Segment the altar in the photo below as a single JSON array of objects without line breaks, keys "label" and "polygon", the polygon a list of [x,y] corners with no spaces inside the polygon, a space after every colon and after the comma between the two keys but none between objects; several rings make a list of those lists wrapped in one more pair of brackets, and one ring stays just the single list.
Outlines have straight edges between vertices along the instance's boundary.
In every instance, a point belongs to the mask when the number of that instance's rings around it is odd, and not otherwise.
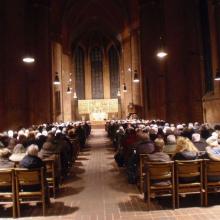
[{"label": "altar", "polygon": [[89,115],[89,119],[90,121],[95,122],[104,121],[105,119],[109,119],[109,115],[112,114],[117,114],[118,112],[118,99],[92,99],[88,100],[78,100],[78,107],[79,115]]},{"label": "altar", "polygon": [[106,112],[102,112],[101,111],[97,112],[91,112],[90,115],[90,121],[105,121],[103,120],[108,119],[108,114]]}]

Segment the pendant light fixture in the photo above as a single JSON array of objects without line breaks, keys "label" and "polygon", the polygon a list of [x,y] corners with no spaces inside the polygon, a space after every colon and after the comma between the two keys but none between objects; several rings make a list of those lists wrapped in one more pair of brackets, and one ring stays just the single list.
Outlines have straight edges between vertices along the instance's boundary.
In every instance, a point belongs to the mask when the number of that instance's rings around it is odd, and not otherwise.
[{"label": "pendant light fixture", "polygon": [[136,83],[140,82],[139,76],[137,70],[134,70],[134,75],[133,82]]},{"label": "pendant light fixture", "polygon": [[127,92],[127,88],[125,82],[123,85],[123,92]]},{"label": "pendant light fixture", "polygon": [[218,81],[220,81],[220,70],[218,69],[217,68],[216,73],[215,80]]},{"label": "pendant light fixture", "polygon": [[67,90],[67,94],[71,94],[72,92],[70,86],[68,84]]},{"label": "pendant light fixture", "polygon": [[35,8],[32,2],[30,2],[32,1],[28,2],[26,6],[25,22],[24,29],[25,27],[24,49],[22,59],[23,62],[28,64],[30,63],[34,63],[35,61],[34,55],[35,53],[35,46],[34,41],[36,30],[36,17],[34,16],[35,10]]},{"label": "pendant light fixture", "polygon": [[120,97],[121,95],[120,89],[118,89],[117,96]]},{"label": "pendant light fixture", "polygon": [[163,41],[163,39],[164,38],[160,37],[160,44],[159,49],[157,53],[157,57],[161,59],[162,59],[168,55],[168,54],[165,49]]},{"label": "pendant light fixture", "polygon": [[34,57],[30,55],[27,55],[22,58],[23,62],[28,63],[34,63],[35,62],[35,58]]},{"label": "pendant light fixture", "polygon": [[77,95],[75,91],[73,97],[75,99],[77,99]]},{"label": "pendant light fixture", "polygon": [[69,79],[67,83],[68,87],[67,85],[67,94],[71,94],[72,93],[72,89],[71,84],[72,80],[71,76],[72,78],[72,73],[69,73]]},{"label": "pendant light fixture", "polygon": [[55,76],[53,84],[56,85],[60,85],[59,75],[57,71],[55,74]]}]

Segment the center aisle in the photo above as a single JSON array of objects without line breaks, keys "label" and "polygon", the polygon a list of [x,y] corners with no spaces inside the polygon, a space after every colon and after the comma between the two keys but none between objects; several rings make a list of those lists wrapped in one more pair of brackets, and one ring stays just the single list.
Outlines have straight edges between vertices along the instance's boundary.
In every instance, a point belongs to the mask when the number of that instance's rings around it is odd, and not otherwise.
[{"label": "center aisle", "polygon": [[[77,174],[75,181],[69,184],[70,188],[74,188],[76,191],[75,195],[68,195],[68,192],[64,193],[68,196],[65,198],[65,203],[71,203],[71,207],[79,207],[73,214],[72,212],[73,219],[93,220],[124,219],[133,219],[136,215],[136,211],[144,211],[146,210],[145,203],[141,208],[140,203],[140,197],[137,189],[135,185],[128,185],[124,172],[121,174],[114,161],[114,150],[108,137],[104,129],[93,129],[87,143],[88,148],[81,152],[76,162],[74,171],[72,172]],[[143,212],[142,215],[145,214],[144,216],[146,220],[146,212]]]}]

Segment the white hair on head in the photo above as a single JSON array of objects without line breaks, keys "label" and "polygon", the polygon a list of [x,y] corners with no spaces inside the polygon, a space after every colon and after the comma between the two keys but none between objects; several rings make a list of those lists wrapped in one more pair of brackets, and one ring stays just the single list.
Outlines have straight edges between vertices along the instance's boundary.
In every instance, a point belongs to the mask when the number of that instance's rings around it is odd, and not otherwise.
[{"label": "white hair on head", "polygon": [[193,123],[189,123],[188,126],[189,129],[195,128],[194,127]]},{"label": "white hair on head", "polygon": [[218,146],[218,142],[216,137],[212,136],[210,137],[206,140],[206,143],[210,146]]},{"label": "white hair on head", "polygon": [[42,133],[42,135],[47,136],[48,134],[49,133],[45,130],[43,130]]},{"label": "white hair on head", "polygon": [[8,137],[12,138],[14,133],[12,130],[8,130]]},{"label": "white hair on head", "polygon": [[213,137],[217,139],[218,137],[218,133],[217,132],[213,132],[212,134],[212,138]]},{"label": "white hair on head", "polygon": [[200,134],[199,133],[196,133],[192,134],[192,141],[195,142],[201,141],[200,140]]},{"label": "white hair on head", "polygon": [[37,145],[31,144],[33,145],[30,145],[27,149],[26,153],[29,155],[34,156],[38,156],[38,152],[39,150]]},{"label": "white hair on head", "polygon": [[22,135],[26,135],[25,134],[23,130],[19,130],[18,132],[18,136]]},{"label": "white hair on head", "polygon": [[175,135],[171,134],[172,135],[168,135],[167,138],[167,143],[170,144],[175,144],[176,143],[176,139]]}]

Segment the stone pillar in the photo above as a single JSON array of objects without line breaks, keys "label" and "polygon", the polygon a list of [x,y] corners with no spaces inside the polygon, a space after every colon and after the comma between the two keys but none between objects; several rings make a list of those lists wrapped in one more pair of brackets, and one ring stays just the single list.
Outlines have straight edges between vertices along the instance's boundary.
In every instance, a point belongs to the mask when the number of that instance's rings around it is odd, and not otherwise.
[{"label": "stone pillar", "polygon": [[73,98],[73,90],[70,92],[72,93],[68,94],[67,91],[68,86],[73,89],[73,88],[72,81],[71,82],[68,80],[72,79],[70,74],[71,72],[71,63],[70,59],[71,59],[69,55],[65,54],[63,54],[62,57],[62,67],[63,75],[62,73],[63,91],[63,109],[64,121],[70,121],[72,120],[71,111],[71,101]]},{"label": "stone pillar", "polygon": [[156,56],[156,52],[159,46],[159,41],[161,33],[160,22],[160,0],[149,1],[151,0],[144,0],[140,2],[140,34],[141,56],[141,67],[143,91],[143,95],[144,115],[145,118],[150,119],[161,118],[160,109],[161,105],[162,105],[158,90],[159,86],[158,81],[158,77],[160,74],[160,66]]},{"label": "stone pillar", "polygon": [[[122,44],[122,50],[123,68],[123,79],[125,79],[121,82],[122,86],[122,97],[121,95],[122,101],[122,107],[123,117],[126,117],[128,114],[129,113],[128,108],[129,103],[131,103],[133,102],[132,91],[133,90],[131,70],[132,66],[131,49],[131,41],[130,34],[128,33],[123,37]],[[123,85],[125,83],[127,88],[127,92],[123,93]]]},{"label": "stone pillar", "polygon": [[29,81],[29,77],[36,74],[32,71],[32,67],[36,67],[36,64],[32,65],[28,65],[22,62],[23,50],[25,43],[25,36],[27,35],[30,37],[29,33],[24,33],[25,25],[25,1],[15,1],[9,0],[1,2],[1,10],[3,11],[1,23],[2,36],[1,37],[1,52],[0,50],[1,58],[0,63],[1,87],[0,91],[1,95],[0,107],[1,117],[3,118],[3,122],[1,123],[0,127],[6,129],[16,129],[21,126],[24,127],[29,125],[29,90],[32,86],[31,82]]},{"label": "stone pillar", "polygon": [[201,56],[200,51],[200,46],[199,44],[200,40],[199,36],[200,30],[198,27],[198,6],[196,5],[196,1],[184,1],[166,0],[164,3],[164,13],[166,36],[166,45],[168,49],[166,81],[166,92],[167,114],[167,120],[171,122],[196,121],[202,121],[202,100],[201,75],[199,74],[201,70],[200,59]]},{"label": "stone pillar", "polygon": [[38,124],[52,121],[52,84],[51,80],[52,76],[51,71],[51,44],[49,30],[49,18],[50,14],[48,2],[39,1],[36,3],[32,3],[33,11],[32,15],[34,20],[34,25],[33,29],[34,33],[32,32],[34,52],[35,50],[36,61],[31,77],[32,82],[31,85],[31,93],[30,102],[31,106],[30,113],[31,111],[30,124]]},{"label": "stone pillar", "polygon": [[[52,83],[54,79],[57,71],[59,78],[59,79],[61,83],[60,85],[53,85],[53,121],[63,121],[63,101],[62,90],[63,85],[62,76],[62,51],[61,44],[57,42],[53,41],[55,42],[52,42]],[[59,106],[60,104],[60,112],[58,112],[57,106]],[[60,97],[59,101],[56,96],[58,95],[59,92]],[[58,103],[55,102],[60,102]]]},{"label": "stone pillar", "polygon": [[5,6],[5,1],[3,1],[1,2],[0,13],[0,26],[4,31],[3,30],[0,36],[0,43],[1,41],[0,48],[0,79],[1,77],[0,84],[0,115],[3,117],[0,117],[0,131],[1,131],[6,128],[5,115],[5,99],[2,97],[5,97],[4,87],[5,85],[5,49],[5,23],[6,25],[5,18],[5,11],[6,13]]},{"label": "stone pillar", "polygon": [[218,68],[220,68],[220,0],[213,0],[215,17],[215,23],[217,36],[217,40],[218,56]]},{"label": "stone pillar", "polygon": [[140,82],[138,83],[131,82],[134,84],[132,84],[133,88],[132,90],[133,92],[133,104],[134,104],[136,109],[136,113],[139,115],[143,115],[141,114],[142,106],[142,94],[141,89],[142,81],[141,77],[140,60],[140,54],[139,35],[139,31],[138,29],[131,31],[131,44],[132,62],[132,81],[133,81],[134,76],[134,72],[136,69],[140,80]]}]

